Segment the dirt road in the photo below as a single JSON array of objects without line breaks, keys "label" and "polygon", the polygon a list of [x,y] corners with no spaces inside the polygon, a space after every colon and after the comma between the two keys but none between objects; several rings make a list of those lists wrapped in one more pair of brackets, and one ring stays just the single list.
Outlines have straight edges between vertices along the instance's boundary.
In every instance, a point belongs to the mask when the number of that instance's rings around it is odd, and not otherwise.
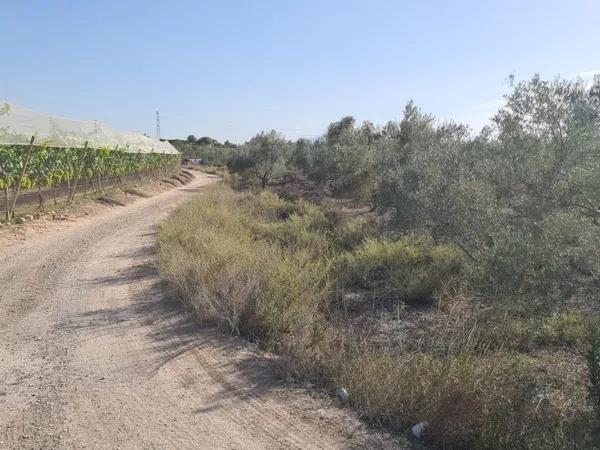
[{"label": "dirt road", "polygon": [[188,185],[127,206],[108,209],[104,214],[89,217],[0,249],[0,448],[343,448],[376,444],[350,414],[307,392],[278,381],[269,358],[260,355],[241,340],[220,336],[190,321],[175,302],[165,298],[164,287],[152,265],[157,223],[177,204],[199,191],[210,179],[201,175]]}]

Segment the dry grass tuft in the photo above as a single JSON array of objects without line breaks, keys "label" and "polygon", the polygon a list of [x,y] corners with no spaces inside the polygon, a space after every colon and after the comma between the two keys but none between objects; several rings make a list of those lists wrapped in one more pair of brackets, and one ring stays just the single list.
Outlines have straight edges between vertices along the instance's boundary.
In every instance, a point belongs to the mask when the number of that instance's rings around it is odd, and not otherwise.
[{"label": "dry grass tuft", "polygon": [[[374,239],[372,227],[356,223],[351,231],[335,226],[321,208],[305,201],[289,202],[271,193],[237,193],[222,185],[208,188],[205,193],[177,210],[161,228],[158,257],[159,268],[196,316],[203,320],[221,324],[226,330],[260,340],[262,345],[280,353],[286,373],[331,388],[342,384],[350,393],[350,405],[371,422],[405,432],[417,422],[428,422],[425,437],[430,444],[445,448],[593,448],[593,416],[586,400],[588,392],[584,357],[574,351],[586,338],[583,318],[571,312],[543,318],[524,317],[505,309],[481,306],[460,289],[460,273],[465,261],[453,246],[438,246],[423,238]],[[388,331],[385,337],[377,321],[386,310],[350,314],[339,299],[342,293],[354,294],[357,289],[371,296],[404,304],[393,316],[383,316]],[[433,297],[433,308],[407,306],[405,302]]]}]

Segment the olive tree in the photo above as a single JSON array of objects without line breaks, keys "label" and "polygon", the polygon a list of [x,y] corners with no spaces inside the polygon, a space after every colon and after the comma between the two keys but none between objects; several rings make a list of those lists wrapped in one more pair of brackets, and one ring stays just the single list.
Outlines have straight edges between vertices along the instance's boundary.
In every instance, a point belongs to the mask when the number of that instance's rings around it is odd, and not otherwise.
[{"label": "olive tree", "polygon": [[259,133],[243,146],[239,148],[237,153],[230,158],[228,166],[232,172],[245,172],[260,182],[263,188],[266,186],[276,172],[283,169],[291,150],[291,144],[280,134],[273,130],[272,131]]}]

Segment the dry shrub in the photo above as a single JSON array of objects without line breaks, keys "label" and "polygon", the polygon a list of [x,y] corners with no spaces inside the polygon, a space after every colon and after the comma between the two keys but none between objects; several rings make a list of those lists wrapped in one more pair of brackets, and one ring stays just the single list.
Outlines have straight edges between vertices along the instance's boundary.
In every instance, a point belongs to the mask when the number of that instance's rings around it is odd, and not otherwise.
[{"label": "dry shrub", "polygon": [[[237,194],[225,188],[211,188],[202,196],[176,211],[170,219],[162,225],[159,241],[158,263],[162,272],[198,316],[202,319],[224,323],[233,331],[254,335],[270,335],[274,333],[291,333],[305,324],[314,321],[321,305],[325,304],[328,290],[328,262],[324,259],[315,259],[311,253],[304,250],[283,253],[277,245],[266,240],[257,240],[251,230],[261,229],[260,222],[249,212],[255,208],[247,194]],[[239,211],[247,211],[245,216]]]},{"label": "dry shrub", "polygon": [[296,377],[310,380],[331,389],[338,385],[344,386],[350,394],[350,405],[360,412],[361,416],[372,423],[408,433],[413,424],[427,422],[426,441],[433,446],[443,448],[593,448],[593,423],[585,403],[585,387],[579,378],[567,381],[562,378],[568,369],[561,368],[554,373],[546,371],[548,361],[539,361],[526,355],[495,351],[482,354],[463,353],[439,354],[407,351],[399,355],[373,348],[364,337],[361,330],[322,328],[316,327],[311,339],[301,341],[285,339],[279,341],[279,349],[284,355],[285,370]]},{"label": "dry shrub", "polygon": [[165,276],[177,290],[186,303],[201,320],[214,321],[226,324],[231,332],[238,332],[240,322],[248,316],[254,308],[258,296],[259,284],[258,277],[248,268],[251,261],[238,244],[231,240],[221,239],[207,232],[199,242],[182,242],[178,245],[172,242],[167,245],[162,245],[159,254],[159,263]]},{"label": "dry shrub", "polygon": [[327,301],[329,291],[328,264],[326,260],[315,260],[309,252],[303,251],[283,254],[279,252],[273,252],[269,260],[262,261],[257,270],[260,275],[261,283],[261,294],[257,307],[257,312],[261,319],[263,330],[267,330],[269,334],[278,333],[293,333],[316,320]]},{"label": "dry shrub", "polygon": [[291,357],[287,359],[288,368],[297,376],[309,377],[329,387],[343,385],[350,394],[350,404],[366,419],[380,426],[389,427],[407,434],[413,424],[427,422],[426,441],[436,447],[447,448],[593,448],[593,423],[585,403],[585,388],[580,379],[564,380],[564,369],[549,374],[545,369],[546,364],[525,355],[496,351],[483,354],[471,354],[467,351],[448,354],[438,354],[408,351],[398,355],[372,348],[355,330],[332,333],[330,329],[312,348],[302,349],[290,343],[287,349]]},{"label": "dry shrub", "polygon": [[[225,324],[230,331],[260,339],[261,343],[280,352],[286,372],[329,388],[342,384],[350,394],[350,405],[371,421],[404,432],[417,422],[427,421],[426,438],[431,445],[447,448],[592,448],[591,423],[585,405],[586,386],[581,377],[565,380],[561,378],[571,369],[558,367],[554,373],[546,370],[551,363],[518,353],[515,346],[503,343],[520,333],[527,342],[533,340],[532,325],[509,333],[499,317],[494,323],[486,323],[446,279],[460,268],[463,256],[451,246],[436,246],[424,239],[404,238],[395,241],[368,239],[355,250],[341,255],[344,265],[331,266],[337,243],[320,211],[313,205],[286,202],[272,194],[235,193],[224,186],[207,189],[205,193],[177,210],[161,228],[158,259],[160,270],[194,312],[203,319]],[[337,275],[351,285],[371,289],[383,297],[421,298],[442,292],[439,326],[430,327],[430,344],[393,349],[372,345],[370,330],[332,319],[331,286]],[[580,326],[575,317],[562,316],[549,321],[546,327],[557,340],[574,342],[572,329]],[[516,323],[509,315],[505,322]]]}]

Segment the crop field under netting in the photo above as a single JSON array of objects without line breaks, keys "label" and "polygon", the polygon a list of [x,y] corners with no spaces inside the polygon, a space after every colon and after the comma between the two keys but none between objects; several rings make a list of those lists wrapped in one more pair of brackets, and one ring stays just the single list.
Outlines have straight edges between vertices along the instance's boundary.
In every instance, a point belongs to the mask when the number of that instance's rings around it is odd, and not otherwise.
[{"label": "crop field under netting", "polygon": [[77,191],[78,183],[91,184],[97,190],[102,190],[109,180],[133,174],[152,173],[158,177],[177,168],[180,162],[180,154],[171,144],[139,134],[120,131],[95,121],[82,121],[55,117],[35,112],[8,102],[0,101],[0,186],[4,199],[3,209],[6,220],[14,217],[15,207],[21,190],[37,189],[42,208],[44,199],[43,191],[52,191],[55,196],[58,189],[66,192],[68,201],[72,200]]}]

